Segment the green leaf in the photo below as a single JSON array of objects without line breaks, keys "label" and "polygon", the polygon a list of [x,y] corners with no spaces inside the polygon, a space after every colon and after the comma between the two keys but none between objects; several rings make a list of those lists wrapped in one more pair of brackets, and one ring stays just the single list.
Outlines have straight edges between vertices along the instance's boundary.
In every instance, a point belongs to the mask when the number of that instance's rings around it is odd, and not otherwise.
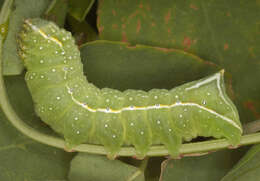
[{"label": "green leaf", "polygon": [[81,22],[82,21],[84,20],[87,14],[91,8],[95,1],[96,0],[69,0],[69,11],[70,15],[71,15],[76,19]]},{"label": "green leaf", "polygon": [[253,181],[257,180],[260,176],[260,144],[253,146],[244,156],[235,166],[221,181]]},{"label": "green leaf", "polygon": [[86,72],[88,80],[100,88],[107,87],[123,90],[131,88],[132,89],[137,89],[148,90],[152,88],[164,88],[169,89],[189,81],[195,80],[219,70],[219,67],[201,59],[196,56],[180,50],[173,49],[159,48],[142,45],[131,46],[128,44],[120,42],[106,41],[99,41],[91,42],[84,45],[80,48],[81,51],[82,61],[84,65],[84,71]]},{"label": "green leaf", "polygon": [[260,85],[259,81],[260,73],[260,55],[259,51],[260,47],[260,26],[259,22],[260,12],[260,5],[259,1],[232,0],[229,1],[223,0],[216,1],[212,0],[199,0],[195,1],[191,0],[186,1],[178,0],[172,1],[168,0],[156,1],[142,0],[144,1],[132,0],[127,0],[123,1],[117,0],[109,0],[111,1],[100,0],[98,10],[98,27],[101,39],[117,41],[125,41],[133,44],[144,44],[169,48],[179,48],[195,54],[206,60],[209,60],[221,66],[227,71],[231,73],[232,82],[229,86],[234,90],[232,95],[241,115],[241,120],[245,122],[260,118]]},{"label": "green leaf", "polygon": [[[0,109],[0,172],[0,180],[7,181],[35,181],[58,180],[65,181],[69,170],[69,164],[73,154],[64,152],[63,150],[41,144],[30,139],[15,129],[5,117]],[[24,75],[20,76],[11,76],[6,78],[7,89],[13,105],[16,109],[21,117],[28,121],[31,126],[36,127],[40,130],[45,131],[49,131],[48,127],[41,122],[36,116],[33,110],[31,99],[24,81]]]},{"label": "green leaf", "polygon": [[43,14],[47,7],[48,7],[50,0],[15,0],[14,3],[14,8],[15,8],[11,15],[9,23],[8,34],[5,41],[3,51],[3,57],[4,75],[16,75],[21,73],[23,69],[24,68],[20,59],[17,52],[16,42],[16,38],[17,34],[20,30],[23,20],[27,18],[38,17]]},{"label": "green leaf", "polygon": [[179,160],[170,160],[172,159],[167,160],[162,163],[162,167],[160,181],[182,181],[184,180],[189,181],[193,181],[197,180],[202,181],[219,181],[228,171],[236,162],[244,151],[241,148],[239,153],[237,150],[225,150],[198,157],[191,157],[183,158]]},{"label": "green leaf", "polygon": [[46,12],[45,13],[45,18],[49,20],[54,22],[61,27],[65,26],[64,25],[67,12],[68,4],[68,0],[53,0],[50,4]]},{"label": "green leaf", "polygon": [[104,156],[87,154],[85,153],[79,153],[72,161],[69,176],[69,180],[74,181],[78,181],[82,180],[87,181],[122,181],[144,181],[144,174],[142,170],[131,165],[130,165],[118,160],[109,160]]}]

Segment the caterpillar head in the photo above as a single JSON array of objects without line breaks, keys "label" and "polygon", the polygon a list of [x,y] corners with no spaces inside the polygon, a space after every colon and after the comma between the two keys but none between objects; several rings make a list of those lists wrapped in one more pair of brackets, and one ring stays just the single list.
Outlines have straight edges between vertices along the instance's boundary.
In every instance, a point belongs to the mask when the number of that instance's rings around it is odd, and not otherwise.
[{"label": "caterpillar head", "polygon": [[[36,18],[34,19],[26,19],[23,24],[22,29],[18,37],[18,50],[19,54],[25,65],[27,69],[33,67],[37,66],[43,62],[45,57],[50,57],[49,61],[53,61],[53,64],[57,64],[61,62],[55,62],[57,56],[60,56],[61,60],[66,48],[74,47],[74,40],[70,32],[66,31],[58,26],[52,22],[42,19]],[[41,57],[40,61],[34,57]]]}]

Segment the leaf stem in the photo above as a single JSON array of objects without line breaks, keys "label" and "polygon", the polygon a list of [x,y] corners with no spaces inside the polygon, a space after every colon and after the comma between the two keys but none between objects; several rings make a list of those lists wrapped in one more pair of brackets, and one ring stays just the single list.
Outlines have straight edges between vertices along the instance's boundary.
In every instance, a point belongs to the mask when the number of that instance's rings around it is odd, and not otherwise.
[{"label": "leaf stem", "polygon": [[0,24],[2,24],[8,21],[11,11],[12,3],[13,5],[13,0],[5,0],[3,5],[1,9],[0,16]]}]

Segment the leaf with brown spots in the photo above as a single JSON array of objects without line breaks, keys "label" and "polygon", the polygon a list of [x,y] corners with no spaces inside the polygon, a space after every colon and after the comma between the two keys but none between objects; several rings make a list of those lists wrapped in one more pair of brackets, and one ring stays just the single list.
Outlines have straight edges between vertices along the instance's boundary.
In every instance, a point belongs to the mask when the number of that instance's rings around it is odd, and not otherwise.
[{"label": "leaf with brown spots", "polygon": [[[100,0],[98,10],[98,26],[101,39],[112,40],[128,42],[133,45],[138,44],[143,44],[168,48],[178,48],[195,54],[218,65],[226,70],[232,79],[229,86],[233,88],[235,103],[239,110],[242,122],[252,121],[256,119],[260,113],[260,85],[259,81],[260,73],[260,18],[260,8],[259,1],[232,0],[228,1],[224,0],[217,1],[193,0],[184,1],[180,0],[173,1],[169,0],[156,1],[144,0],[141,1],[137,0],[109,0],[111,1]],[[249,100],[254,100],[254,112],[243,104]],[[118,28],[114,29],[111,24],[117,24]],[[111,9],[115,12],[113,16]],[[137,34],[136,27],[139,27]]]}]

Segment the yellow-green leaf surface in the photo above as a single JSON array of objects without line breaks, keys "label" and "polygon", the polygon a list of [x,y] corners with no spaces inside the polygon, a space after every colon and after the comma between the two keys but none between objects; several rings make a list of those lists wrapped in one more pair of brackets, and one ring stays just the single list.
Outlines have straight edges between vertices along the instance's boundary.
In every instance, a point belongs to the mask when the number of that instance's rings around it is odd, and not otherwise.
[{"label": "yellow-green leaf surface", "polygon": [[129,42],[133,45],[138,44],[142,44],[170,48],[179,48],[197,55],[204,59],[215,63],[222,67],[227,71],[231,73],[232,82],[229,86],[233,87],[233,96],[235,103],[238,107],[242,121],[250,121],[260,118],[260,85],[259,81],[260,73],[260,19],[260,5],[259,1],[235,0],[206,0],[189,0],[185,1],[181,0],[161,0],[163,1],[137,0],[109,0],[111,1],[100,0],[98,11],[98,27],[101,39]]},{"label": "yellow-green leaf surface", "polygon": [[[0,181],[41,181],[54,180],[65,181],[69,170],[69,164],[73,154],[67,153],[63,150],[44,145],[32,140],[21,133],[17,129],[13,127],[0,110],[0,174]],[[48,127],[39,120],[34,113],[30,96],[25,85],[23,76],[14,76],[6,78],[7,89],[10,96],[12,105],[15,107],[21,117],[30,125],[44,132],[49,132]]]},{"label": "yellow-green leaf surface", "polygon": [[72,160],[69,175],[69,180],[72,181],[144,181],[144,173],[142,169],[130,165],[118,160],[109,160],[104,156],[87,154],[85,153],[80,153]]},{"label": "yellow-green leaf surface", "polygon": [[23,20],[27,18],[38,17],[42,15],[44,13],[48,6],[50,2],[50,0],[14,0],[13,8],[13,12],[12,12],[10,17],[8,29],[8,33],[6,39],[4,43],[3,52],[3,57],[4,75],[16,75],[21,73],[24,67],[19,57],[18,58],[17,48],[16,43],[17,45],[16,37],[18,33],[20,30]]},{"label": "yellow-green leaf surface", "polygon": [[252,147],[244,156],[235,166],[221,181],[255,181],[259,179],[260,177],[260,145],[256,145]]}]

